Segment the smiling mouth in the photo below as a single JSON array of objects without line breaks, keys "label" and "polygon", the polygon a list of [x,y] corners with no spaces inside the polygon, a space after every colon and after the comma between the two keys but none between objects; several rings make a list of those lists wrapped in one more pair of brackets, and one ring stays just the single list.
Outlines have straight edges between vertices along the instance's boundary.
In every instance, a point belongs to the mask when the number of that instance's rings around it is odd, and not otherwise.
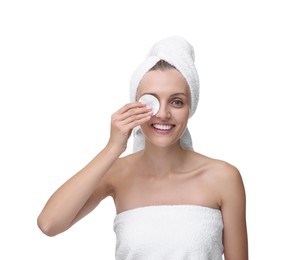
[{"label": "smiling mouth", "polygon": [[152,124],[153,127],[158,130],[163,131],[168,131],[175,127],[175,125],[165,124]]}]

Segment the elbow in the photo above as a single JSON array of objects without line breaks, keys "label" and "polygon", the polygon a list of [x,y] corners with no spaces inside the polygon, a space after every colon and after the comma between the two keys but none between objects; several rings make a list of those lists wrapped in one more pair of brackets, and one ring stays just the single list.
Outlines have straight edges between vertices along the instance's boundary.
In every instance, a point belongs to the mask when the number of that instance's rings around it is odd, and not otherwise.
[{"label": "elbow", "polygon": [[63,231],[59,231],[59,230],[56,226],[51,220],[47,219],[40,215],[37,219],[37,224],[40,230],[46,235],[50,237],[53,237],[62,232]]}]

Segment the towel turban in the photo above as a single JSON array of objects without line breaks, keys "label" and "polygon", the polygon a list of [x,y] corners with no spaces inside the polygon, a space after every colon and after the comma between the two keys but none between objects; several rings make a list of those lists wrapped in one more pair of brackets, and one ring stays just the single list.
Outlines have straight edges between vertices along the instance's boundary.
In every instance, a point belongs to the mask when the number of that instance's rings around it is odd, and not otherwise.
[{"label": "towel turban", "polygon": [[[176,68],[183,76],[187,81],[190,91],[190,109],[189,118],[195,113],[199,99],[199,79],[195,64],[195,59],[194,50],[191,44],[182,37],[173,36],[161,40],[154,44],[149,51],[145,59],[134,72],[131,77],[130,84],[130,102],[136,102],[136,97],[138,88],[141,81],[144,76],[158,61],[163,60]],[[134,143],[133,148],[134,152],[144,149],[145,140],[140,126],[133,128]],[[183,148],[193,150],[192,139],[187,127],[180,140],[180,142]]]}]

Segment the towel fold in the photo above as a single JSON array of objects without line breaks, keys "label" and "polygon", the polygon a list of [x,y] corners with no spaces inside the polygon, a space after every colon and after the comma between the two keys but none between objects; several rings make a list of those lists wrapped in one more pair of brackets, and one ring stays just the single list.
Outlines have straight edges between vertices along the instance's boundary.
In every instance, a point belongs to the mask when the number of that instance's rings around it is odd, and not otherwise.
[{"label": "towel fold", "polygon": [[[139,66],[132,75],[130,82],[130,98],[131,102],[136,102],[137,89],[138,89],[140,82],[144,76],[158,61],[163,60],[167,62],[173,66],[183,75],[187,82],[190,89],[190,101],[191,99],[189,118],[195,113],[199,99],[199,80],[196,68],[194,63],[195,59],[194,50],[191,44],[181,37],[176,36],[172,36],[159,41],[150,49],[145,60]],[[144,149],[144,135],[142,132],[140,127],[136,127],[133,131],[134,140],[133,149],[134,152]],[[193,146],[191,136],[187,127],[180,141],[183,148],[193,150]]]}]

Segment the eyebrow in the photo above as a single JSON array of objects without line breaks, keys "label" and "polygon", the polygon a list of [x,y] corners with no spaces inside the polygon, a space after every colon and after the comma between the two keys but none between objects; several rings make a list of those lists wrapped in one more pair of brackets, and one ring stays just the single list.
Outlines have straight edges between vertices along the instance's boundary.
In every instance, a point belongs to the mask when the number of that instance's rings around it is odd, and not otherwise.
[{"label": "eyebrow", "polygon": [[[187,96],[186,93],[182,92],[177,92],[179,93],[175,93],[170,96],[170,97],[184,95],[182,96]],[[157,97],[159,96],[155,93],[152,93],[146,92],[148,93],[143,93],[142,95],[148,94],[151,95],[155,95],[153,96]]]}]

